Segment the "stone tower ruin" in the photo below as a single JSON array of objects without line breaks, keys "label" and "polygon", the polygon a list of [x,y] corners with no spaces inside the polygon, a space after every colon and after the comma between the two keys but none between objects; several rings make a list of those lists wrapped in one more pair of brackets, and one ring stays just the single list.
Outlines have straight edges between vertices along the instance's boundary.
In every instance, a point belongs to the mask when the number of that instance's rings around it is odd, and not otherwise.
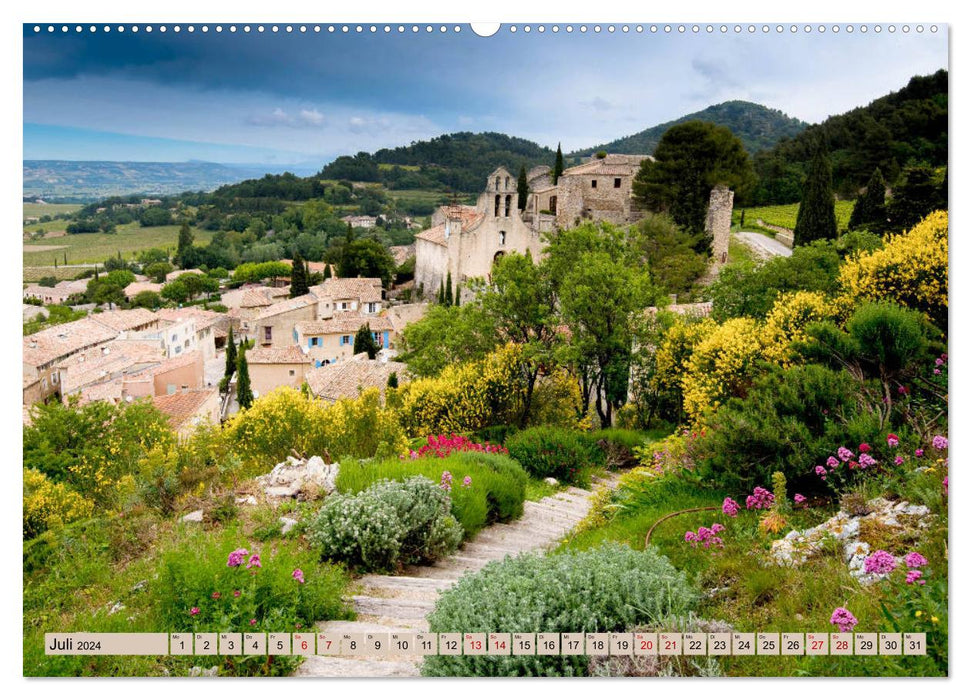
[{"label": "stone tower ruin", "polygon": [[706,234],[712,238],[713,266],[717,268],[727,262],[731,227],[731,221],[734,197],[734,192],[725,185],[716,185],[711,191],[705,227]]}]

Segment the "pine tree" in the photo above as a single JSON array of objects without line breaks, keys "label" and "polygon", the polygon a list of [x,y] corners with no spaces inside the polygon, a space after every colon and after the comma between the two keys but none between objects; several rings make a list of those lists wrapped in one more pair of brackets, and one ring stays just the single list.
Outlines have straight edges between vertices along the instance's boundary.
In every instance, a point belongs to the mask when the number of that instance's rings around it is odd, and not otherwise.
[{"label": "pine tree", "polygon": [[290,298],[301,296],[309,293],[308,270],[299,251],[295,251],[293,256],[291,277]]},{"label": "pine tree", "polygon": [[353,352],[356,355],[363,352],[367,353],[369,359],[375,359],[377,353],[380,349],[374,338],[373,334],[368,323],[360,327],[355,335]]},{"label": "pine tree", "polygon": [[849,228],[854,229],[867,227],[876,232],[882,232],[886,217],[885,201],[886,183],[878,166],[872,174],[867,184],[865,193],[858,197],[849,221]]},{"label": "pine tree", "polygon": [[563,156],[560,143],[558,143],[554,168],[553,173],[553,185],[557,185],[559,177],[563,174],[564,166]]},{"label": "pine tree", "polygon": [[254,401],[248,369],[248,363],[246,359],[245,346],[241,346],[237,361],[237,399],[238,403],[241,408],[249,408]]},{"label": "pine tree", "polygon": [[794,231],[794,245],[804,245],[817,239],[835,239],[837,235],[834,194],[832,188],[832,175],[829,159],[822,146],[818,145],[814,152],[804,186]]},{"label": "pine tree", "polygon": [[454,302],[451,273],[450,270],[447,275],[445,286],[445,293],[444,304],[447,306],[452,306]]},{"label": "pine tree", "polygon": [[230,327],[227,338],[225,368],[224,377],[231,377],[236,370],[237,358],[237,348],[235,344],[234,334],[232,325]]},{"label": "pine tree", "polygon": [[188,254],[192,247],[194,238],[187,221],[183,221],[180,228],[178,239],[178,244],[175,259],[182,268],[184,256]]},{"label": "pine tree", "polygon": [[518,204],[518,210],[523,211],[526,207],[529,189],[525,166],[521,166],[517,182]]}]

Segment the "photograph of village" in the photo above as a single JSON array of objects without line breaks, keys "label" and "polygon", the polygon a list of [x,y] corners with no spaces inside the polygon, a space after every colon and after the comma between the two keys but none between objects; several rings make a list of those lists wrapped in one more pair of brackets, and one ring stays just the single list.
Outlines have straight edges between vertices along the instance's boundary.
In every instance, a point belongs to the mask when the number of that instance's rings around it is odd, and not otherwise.
[{"label": "photograph of village", "polygon": [[[786,24],[653,34],[649,25],[504,27],[489,38],[449,25],[427,32],[396,25],[356,33],[311,26],[273,33],[255,25],[72,26],[23,26],[23,676],[205,676],[394,677],[545,676],[944,677],[948,676],[948,30],[944,24],[882,33],[843,26],[811,36]],[[558,635],[602,635],[611,645],[676,632],[680,641],[761,632],[811,634],[922,633],[924,653],[784,653],[629,654],[567,653]],[[358,653],[276,654],[50,655],[45,633],[72,632],[302,633],[355,643]],[[416,654],[415,643],[439,633],[514,635],[534,653]]]}]

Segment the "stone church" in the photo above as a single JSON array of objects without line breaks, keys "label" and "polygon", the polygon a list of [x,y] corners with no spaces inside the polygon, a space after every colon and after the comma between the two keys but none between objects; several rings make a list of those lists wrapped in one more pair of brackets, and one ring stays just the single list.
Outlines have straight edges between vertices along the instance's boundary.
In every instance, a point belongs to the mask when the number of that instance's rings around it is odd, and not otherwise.
[{"label": "stone church", "polygon": [[[643,214],[635,208],[631,187],[643,161],[653,157],[644,155],[609,154],[564,170],[554,185],[549,166],[537,166],[527,173],[530,191],[524,210],[518,210],[517,178],[504,168],[497,168],[489,177],[475,205],[444,205],[432,214],[431,227],[416,235],[415,287],[423,297],[435,297],[450,273],[453,286],[467,288],[472,279],[489,281],[494,261],[508,252],[529,253],[538,261],[545,245],[542,234],[558,229],[572,228],[586,220],[601,221],[624,225],[636,222]],[[712,195],[712,208],[717,209],[717,217],[710,209],[707,229],[714,239],[715,267],[726,260],[731,211],[731,191],[716,188]]]}]

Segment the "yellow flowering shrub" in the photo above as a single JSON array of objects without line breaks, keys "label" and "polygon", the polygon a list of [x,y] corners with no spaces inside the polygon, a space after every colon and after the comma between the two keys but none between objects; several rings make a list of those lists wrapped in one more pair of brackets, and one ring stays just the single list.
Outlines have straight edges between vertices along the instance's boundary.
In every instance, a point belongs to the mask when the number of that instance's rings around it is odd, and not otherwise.
[{"label": "yellow flowering shrub", "polygon": [[657,391],[679,391],[681,387],[681,380],[687,369],[689,360],[696,345],[718,326],[710,317],[697,321],[680,318],[664,333],[664,338],[657,350],[655,358],[656,367],[653,379],[654,387]]},{"label": "yellow flowering shrub", "polygon": [[685,410],[694,423],[698,423],[703,416],[716,408],[728,398],[736,394],[749,383],[754,363],[762,356],[763,349],[760,326],[752,319],[743,317],[730,319],[717,327],[696,345],[687,362],[686,371],[681,379]]},{"label": "yellow flowering shrub", "polygon": [[578,383],[566,370],[559,369],[549,375],[539,378],[534,389],[530,414],[530,425],[549,425],[577,429],[589,422],[586,412],[582,418],[578,418],[577,407],[582,406],[582,399]]},{"label": "yellow flowering shrub", "polygon": [[407,445],[405,435],[396,419],[394,410],[382,406],[378,389],[367,389],[356,399],[342,399],[330,404],[314,399],[291,387],[280,387],[256,400],[251,407],[239,412],[224,427],[235,449],[244,460],[270,462],[283,460],[292,450],[307,455],[323,455],[325,450],[335,459],[346,456],[363,458],[403,453]]},{"label": "yellow flowering shrub", "polygon": [[453,433],[467,434],[492,425],[506,424],[515,418],[522,402],[523,383],[517,372],[520,349],[511,343],[494,351],[481,360],[448,367],[435,377],[416,380],[400,388],[398,393],[399,411],[402,424],[409,435],[415,437]]},{"label": "yellow flowering shrub", "polygon": [[64,484],[53,481],[39,471],[32,469],[23,469],[23,539],[32,538],[49,529],[60,527],[68,523],[91,516],[94,509],[94,502],[77,493]]},{"label": "yellow flowering shrub", "polygon": [[821,292],[800,291],[780,295],[776,300],[766,319],[763,332],[764,352],[766,359],[788,367],[792,362],[792,343],[804,341],[808,339],[805,329],[811,323],[831,318],[835,312],[835,306]]},{"label": "yellow flowering shrub", "polygon": [[935,211],[910,230],[902,234],[888,236],[882,249],[859,255],[846,262],[840,269],[839,280],[842,291],[842,303],[851,308],[864,300],[893,302],[922,312],[939,326],[946,327],[948,300],[948,215],[946,211]]}]

